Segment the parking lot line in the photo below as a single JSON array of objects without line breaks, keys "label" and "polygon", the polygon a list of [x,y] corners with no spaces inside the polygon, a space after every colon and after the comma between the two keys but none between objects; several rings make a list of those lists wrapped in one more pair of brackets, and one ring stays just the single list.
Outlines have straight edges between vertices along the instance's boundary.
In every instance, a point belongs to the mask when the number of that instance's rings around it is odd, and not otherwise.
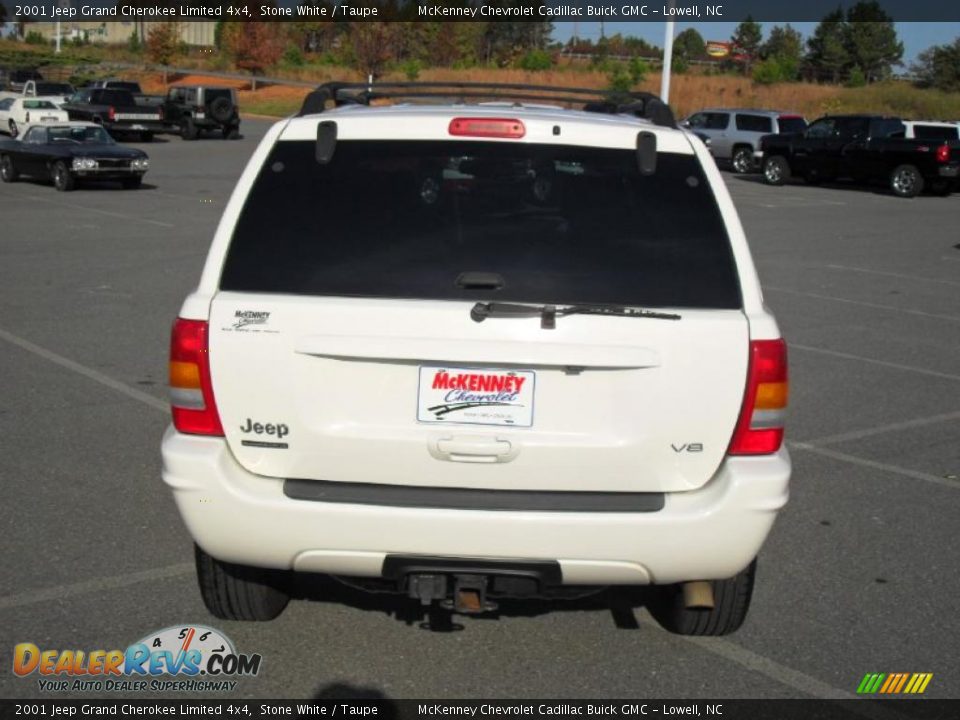
[{"label": "parking lot line", "polygon": [[807,443],[790,441],[787,444],[790,449],[804,451],[859,466],[929,482],[956,490],[960,490],[960,482],[930,474],[856,456],[826,448],[815,446]]},{"label": "parking lot line", "polygon": [[788,348],[814,353],[876,365],[954,381],[960,381],[960,375],[955,375],[898,363],[875,359],[857,355],[810,346],[788,342]]},{"label": "parking lot line", "polygon": [[61,600],[81,595],[118,589],[145,582],[171,578],[192,574],[194,570],[194,563],[180,563],[173,565],[125,574],[68,584],[7,596],[0,596],[0,611],[56,600]]},{"label": "parking lot line", "polygon": [[917,428],[939,423],[960,420],[960,411],[958,411],[909,420],[865,429],[815,438],[804,442],[805,445],[820,446],[867,438],[886,433]]},{"label": "parking lot line", "polygon": [[95,370],[53,352],[0,328],[0,338],[10,343],[60,366],[73,371],[140,402],[165,413],[169,413],[169,404],[155,397],[127,385]]},{"label": "parking lot line", "polygon": [[117,218],[139,222],[143,222],[162,227],[172,228],[176,225],[160,221],[144,218],[137,216],[103,210],[98,208],[53,200],[43,197],[28,195],[23,195],[22,198],[25,199],[53,204],[78,210],[86,211]]},{"label": "parking lot line", "polygon": [[864,268],[834,264],[827,264],[827,269],[839,270],[892,277],[908,280],[931,283],[942,284],[960,287],[960,282],[955,281],[929,278],[886,271],[882,271]]},{"label": "parking lot line", "polygon": [[887,305],[854,300],[832,296],[793,290],[774,286],[764,285],[762,289],[781,293],[823,300],[843,303],[878,309],[898,312],[936,319],[940,319],[955,322],[960,322],[960,317],[934,313],[930,313],[918,310],[902,308]]}]

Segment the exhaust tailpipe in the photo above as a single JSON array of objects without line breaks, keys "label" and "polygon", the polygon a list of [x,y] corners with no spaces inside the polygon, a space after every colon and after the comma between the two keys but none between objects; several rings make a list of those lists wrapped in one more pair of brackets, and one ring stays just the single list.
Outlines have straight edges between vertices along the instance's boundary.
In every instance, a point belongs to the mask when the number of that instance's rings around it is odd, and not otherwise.
[{"label": "exhaust tailpipe", "polygon": [[715,605],[712,584],[708,581],[692,581],[683,583],[682,588],[684,606],[688,609],[713,609]]}]

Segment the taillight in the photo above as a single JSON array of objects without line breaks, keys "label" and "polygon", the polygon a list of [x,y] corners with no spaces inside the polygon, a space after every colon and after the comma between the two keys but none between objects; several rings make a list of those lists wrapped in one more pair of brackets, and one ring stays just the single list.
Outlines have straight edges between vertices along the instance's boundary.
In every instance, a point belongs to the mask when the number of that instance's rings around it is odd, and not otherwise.
[{"label": "taillight", "polygon": [[112,121],[116,120],[115,119],[116,112],[114,107],[110,106],[108,109],[108,120]]},{"label": "taillight", "polygon": [[938,147],[936,151],[936,161],[939,163],[948,163],[950,154],[950,149],[947,144],[943,144]]},{"label": "taillight", "polygon": [[752,455],[771,454],[778,451],[783,441],[785,413],[788,402],[787,349],[784,339],[754,341],[750,342],[750,351],[747,384],[740,416],[728,451],[729,455]]},{"label": "taillight", "polygon": [[497,138],[522,138],[525,134],[525,126],[520,120],[503,118],[454,118],[450,123],[448,129],[450,135],[459,136]]},{"label": "taillight", "polygon": [[210,373],[208,349],[208,322],[178,318],[172,329],[169,369],[169,381],[173,423],[177,430],[184,433],[220,436],[224,435],[214,398]]},{"label": "taillight", "polygon": [[163,109],[162,107],[158,107],[158,119],[161,120],[163,119]]}]

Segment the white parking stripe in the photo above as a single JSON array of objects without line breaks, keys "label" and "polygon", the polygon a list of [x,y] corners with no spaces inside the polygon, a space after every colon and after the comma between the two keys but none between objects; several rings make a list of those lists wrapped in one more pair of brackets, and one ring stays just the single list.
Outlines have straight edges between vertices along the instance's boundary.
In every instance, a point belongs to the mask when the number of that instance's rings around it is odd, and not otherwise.
[{"label": "white parking stripe", "polygon": [[960,420],[960,412],[952,412],[888,424],[881,426],[816,438],[804,442],[803,445],[820,446],[867,438],[886,433],[912,429],[956,420]]},{"label": "white parking stripe", "polygon": [[945,280],[928,278],[924,277],[870,269],[833,264],[829,264],[825,267],[829,269],[839,270],[899,278],[902,279],[930,283],[943,284],[960,287],[960,282]]},{"label": "white parking stripe", "polygon": [[91,368],[64,357],[0,328],[0,338],[12,344],[47,360],[77,373],[151,407],[165,413],[169,413],[169,404],[153,396],[129,386]]},{"label": "white parking stripe", "polygon": [[160,221],[144,218],[137,216],[103,210],[97,208],[54,200],[38,196],[27,195],[23,195],[22,198],[35,201],[48,203],[79,210],[86,211],[112,217],[134,221],[138,223],[143,222],[162,227],[172,228],[176,225]]},{"label": "white parking stripe", "polygon": [[894,311],[919,316],[956,322],[960,322],[960,317],[956,316],[925,312],[923,311],[903,308],[887,305],[854,300],[819,294],[786,289],[774,286],[764,285],[763,290],[768,290],[781,293],[823,300],[843,303],[878,309]]},{"label": "white parking stripe", "polygon": [[194,568],[193,563],[182,563],[159,568],[68,584],[7,596],[0,596],[0,611],[46,602],[65,599],[81,595],[118,589],[141,583],[193,574]]},{"label": "white parking stripe", "polygon": [[960,490],[960,481],[952,480],[946,478],[885,463],[871,460],[825,448],[815,446],[800,442],[788,442],[788,447],[793,450],[804,451],[855,465],[929,482],[956,490]]},{"label": "white parking stripe", "polygon": [[960,381],[960,375],[949,374],[908,365],[875,359],[857,355],[794,343],[788,343],[788,348],[845,359],[911,372],[953,381]]}]

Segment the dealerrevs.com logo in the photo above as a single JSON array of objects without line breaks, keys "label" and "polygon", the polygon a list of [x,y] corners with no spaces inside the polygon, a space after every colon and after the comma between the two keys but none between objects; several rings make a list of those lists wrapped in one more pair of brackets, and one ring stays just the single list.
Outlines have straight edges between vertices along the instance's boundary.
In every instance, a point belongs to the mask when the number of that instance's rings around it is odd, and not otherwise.
[{"label": "dealerrevs.com logo", "polygon": [[13,672],[20,678],[36,678],[39,690],[45,692],[74,692],[78,691],[115,692],[228,691],[234,691],[239,681],[233,678],[256,676],[260,671],[262,655],[238,653],[230,640],[218,630],[200,625],[171,626],[149,635],[123,649],[103,650],[43,649],[30,642],[20,643],[14,647]]}]

